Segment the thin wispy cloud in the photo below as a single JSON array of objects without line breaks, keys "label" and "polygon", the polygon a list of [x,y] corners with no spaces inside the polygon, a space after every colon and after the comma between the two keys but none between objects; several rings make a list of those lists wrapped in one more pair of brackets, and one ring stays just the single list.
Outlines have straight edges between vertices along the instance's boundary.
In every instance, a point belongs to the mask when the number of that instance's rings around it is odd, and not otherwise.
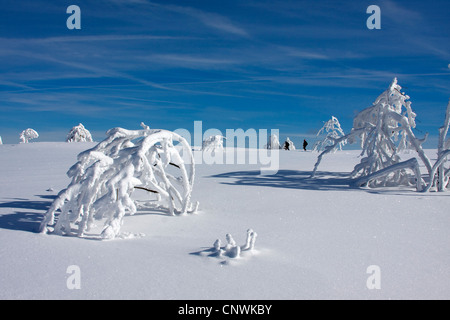
[{"label": "thin wispy cloud", "polygon": [[97,77],[101,77],[120,78],[129,80],[138,83],[151,87],[158,89],[167,90],[175,90],[155,82],[146,80],[126,73],[97,66],[88,63],[72,61],[73,60],[65,60],[56,58],[49,54],[24,51],[15,50],[14,55],[20,55],[32,59],[49,62],[55,64],[73,68],[77,70],[81,70],[86,71],[93,74]]},{"label": "thin wispy cloud", "polygon": [[153,2],[147,2],[151,5],[165,10],[174,12],[188,16],[197,21],[201,23],[205,26],[222,32],[238,36],[248,38],[250,35],[246,30],[230,19],[217,13],[209,12],[195,8],[187,6],[173,5],[165,4],[161,4]]},{"label": "thin wispy cloud", "polygon": [[242,28],[233,23],[228,19],[217,14],[204,12],[190,8],[186,10],[186,7],[184,12],[186,12],[196,18],[197,18],[207,26],[214,28],[218,30],[240,36],[244,37],[248,37],[250,36],[248,32]]},{"label": "thin wispy cloud", "polygon": [[107,0],[110,2],[123,5],[124,4],[146,4],[149,2],[146,0]]},{"label": "thin wispy cloud", "polygon": [[293,57],[310,60],[329,60],[336,57],[331,57],[322,53],[310,51],[307,51],[303,49],[294,48],[290,47],[285,47],[281,49],[284,50],[288,56]]},{"label": "thin wispy cloud", "polygon": [[136,34],[122,35],[96,35],[74,36],[73,35],[54,37],[32,38],[0,38],[0,42],[7,43],[5,42],[16,43],[28,43],[26,44],[35,43],[39,44],[54,43],[64,43],[87,42],[110,42],[129,41],[162,40],[188,40],[199,39],[199,38],[184,36],[172,36],[150,35],[142,35]]},{"label": "thin wispy cloud", "polygon": [[233,65],[243,63],[237,60],[227,59],[220,57],[217,58],[200,56],[181,54],[154,54],[156,55],[151,55],[144,58],[146,60],[151,61],[160,65],[164,65],[175,66],[183,68],[221,68]]},{"label": "thin wispy cloud", "polygon": [[30,87],[30,86],[19,83],[17,83],[12,81],[0,79],[0,85],[11,87],[28,90],[32,90],[35,88]]},{"label": "thin wispy cloud", "polygon": [[401,5],[391,0],[382,0],[380,4],[382,9],[383,21],[385,17],[386,18],[396,24],[400,24],[404,25],[405,24],[411,26],[417,26],[423,23],[423,18],[419,11],[411,9],[411,8],[406,1],[405,5]]}]

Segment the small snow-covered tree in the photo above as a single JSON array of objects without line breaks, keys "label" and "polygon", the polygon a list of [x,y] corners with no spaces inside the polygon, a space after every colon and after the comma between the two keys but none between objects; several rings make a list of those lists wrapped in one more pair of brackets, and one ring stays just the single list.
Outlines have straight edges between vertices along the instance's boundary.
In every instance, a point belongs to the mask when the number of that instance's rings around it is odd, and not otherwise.
[{"label": "small snow-covered tree", "polygon": [[290,139],[288,136],[285,142],[284,141],[283,148],[284,150],[288,150],[292,151],[296,149],[294,144]]},{"label": "small snow-covered tree", "polygon": [[438,159],[441,163],[437,167],[437,191],[443,191],[449,185],[450,169],[445,167],[445,164],[447,161],[448,156],[445,154],[448,154],[450,149],[450,137],[448,140],[446,137],[448,133],[450,126],[450,99],[447,106],[445,121],[443,126],[439,130],[438,153]]},{"label": "small snow-covered tree", "polygon": [[1,136],[0,137],[0,145],[2,145],[3,144]]},{"label": "small snow-covered tree", "polygon": [[[363,157],[358,165],[356,165],[352,173],[353,178],[369,176],[374,173],[399,163],[400,159],[397,153],[397,147],[394,141],[402,131],[409,130],[415,126],[415,115],[410,106],[409,97],[400,92],[401,88],[397,83],[397,79],[394,79],[389,88],[380,95],[375,101],[371,107],[365,109],[358,113],[354,119],[352,131],[349,134],[333,140],[332,144],[325,147],[323,152],[319,156],[314,169],[315,173],[323,155],[336,149],[344,141],[354,142],[357,137],[361,139],[362,153]],[[405,171],[405,168],[400,168],[392,175],[388,175],[367,181],[368,185],[372,187],[391,184],[408,183],[409,178]],[[406,117],[405,126],[400,125],[405,114]]]},{"label": "small snow-covered tree", "polygon": [[278,137],[276,134],[271,134],[273,135],[270,135],[268,143],[266,145],[266,149],[280,149],[281,147]]},{"label": "small snow-covered tree", "polygon": [[[410,105],[409,96],[400,92],[401,88],[397,83],[396,77],[387,90],[382,93],[375,101],[372,106],[361,111],[354,118],[352,131],[348,134],[334,140],[333,144],[326,147],[319,156],[314,169],[315,173],[323,155],[336,149],[342,141],[348,140],[352,144],[356,138],[360,138],[362,150],[362,158],[360,163],[356,165],[352,173],[352,178],[359,178],[368,177],[386,168],[396,165],[400,162],[400,158],[397,152],[397,147],[395,140],[405,132],[412,134],[411,128],[415,127],[415,114],[412,110]],[[395,171],[385,175],[365,181],[371,187],[394,184],[409,184],[410,180],[406,170],[409,167],[397,167]],[[416,166],[413,171],[418,172],[418,168]],[[412,136],[416,143],[420,143]]]},{"label": "small snow-covered tree", "polygon": [[[94,220],[105,220],[101,238],[110,239],[115,237],[119,234],[124,214],[134,214],[138,208],[156,208],[165,210],[172,215],[196,212],[198,205],[190,203],[195,174],[194,161],[191,148],[185,139],[176,133],[164,130],[149,129],[145,126],[143,130],[128,130],[121,128],[110,129],[107,133],[107,138],[92,148],[79,154],[77,163],[70,168],[67,174],[72,180],[66,189],[61,191],[48,210],[40,228],[43,233],[52,232],[71,235],[74,227],[77,236],[81,237],[93,226]],[[153,198],[143,203],[139,203],[132,199],[133,192],[138,189],[148,192]]]},{"label": "small snow-covered tree", "polygon": [[[364,185],[371,187],[394,185],[409,185],[414,183],[418,191],[428,191],[435,184],[436,174],[439,168],[444,164],[448,155],[450,155],[450,150],[445,148],[445,137],[448,131],[450,119],[450,109],[448,105],[444,125],[441,129],[440,146],[436,162],[433,166],[424,151],[422,145],[426,139],[428,134],[422,139],[416,138],[412,130],[416,126],[415,121],[416,114],[411,109],[410,97],[402,92],[395,77],[389,88],[376,99],[372,106],[359,112],[354,119],[351,133],[334,140],[332,145],[325,147],[324,151],[319,155],[312,174],[314,176],[323,156],[338,147],[339,143],[345,140],[351,143],[360,137],[362,149],[362,158],[360,163],[355,166],[351,176],[355,179],[354,183],[359,186]],[[405,147],[414,149],[429,174],[429,183],[425,182],[420,172],[418,159],[414,157],[402,162],[398,154]],[[442,181],[441,186],[448,184],[449,171],[444,168],[438,171],[443,172],[441,177]],[[401,135],[400,143],[396,143]],[[408,173],[412,171],[413,177]]]},{"label": "small snow-covered tree", "polygon": [[69,142],[92,142],[93,140],[90,132],[81,123],[77,126],[74,126],[70,131],[67,136],[66,141]]},{"label": "small snow-covered tree", "polygon": [[[331,119],[324,123],[323,127],[317,132],[317,137],[324,136],[323,139],[316,142],[312,150],[317,152],[324,151],[325,147],[333,145],[336,140],[345,135],[344,131],[342,129],[338,119],[332,115]],[[336,151],[337,149],[342,150],[342,148],[348,141],[344,140],[339,143],[338,147],[332,151]]]},{"label": "small snow-covered tree", "polygon": [[22,131],[19,137],[21,141],[21,143],[28,143],[30,139],[35,139],[39,137],[39,134],[33,129],[29,128]]},{"label": "small snow-covered tree", "polygon": [[202,144],[202,150],[205,151],[209,151],[214,152],[219,151],[223,151],[223,139],[226,138],[221,135],[214,135],[205,139]]}]

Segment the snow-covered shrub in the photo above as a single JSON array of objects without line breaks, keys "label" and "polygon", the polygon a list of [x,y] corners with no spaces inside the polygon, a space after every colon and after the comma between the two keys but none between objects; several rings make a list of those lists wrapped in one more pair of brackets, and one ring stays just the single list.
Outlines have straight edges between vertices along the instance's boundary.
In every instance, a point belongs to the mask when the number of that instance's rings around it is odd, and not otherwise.
[{"label": "snow-covered shrub", "polygon": [[28,143],[30,139],[35,139],[39,137],[39,134],[33,129],[29,128],[22,131],[19,137],[21,141],[21,143]]},{"label": "snow-covered shrub", "polygon": [[292,151],[296,149],[294,144],[289,138],[288,136],[285,142],[284,141],[283,148],[284,150],[288,150]]},{"label": "snow-covered shrub", "polygon": [[[323,127],[317,132],[317,137],[323,136],[322,140],[317,141],[313,147],[313,151],[319,152],[323,151],[325,147],[333,145],[336,140],[345,135],[337,118],[332,115],[331,119],[324,123]],[[334,148],[335,152],[337,149],[342,150],[342,148],[347,142],[346,140],[339,142],[338,148]]]},{"label": "snow-covered shrub", "polygon": [[202,150],[205,151],[209,151],[214,152],[219,151],[223,151],[223,141],[224,137],[221,135],[213,135],[204,140],[202,144]]},{"label": "snow-covered shrub", "polygon": [[76,235],[81,237],[93,226],[94,220],[105,219],[104,226],[101,237],[105,239],[115,238],[119,234],[124,214],[133,214],[137,211],[139,204],[132,199],[133,191],[137,189],[147,191],[149,196],[154,197],[140,205],[144,208],[154,208],[163,209],[172,215],[196,212],[198,205],[190,203],[195,173],[194,160],[190,146],[186,140],[176,133],[164,130],[152,130],[144,128],[143,130],[128,130],[121,128],[114,128],[109,130],[105,139],[92,148],[79,154],[77,163],[70,168],[67,174],[72,180],[66,189],[61,191],[48,210],[40,228],[43,233],[51,232],[72,235],[72,229],[76,228]]},{"label": "snow-covered shrub", "polygon": [[69,142],[92,142],[93,140],[90,132],[81,123],[77,126],[74,126],[70,131],[67,136],[66,141]]},{"label": "snow-covered shrub", "polygon": [[281,147],[278,137],[276,134],[271,134],[273,135],[270,135],[268,143],[266,145],[266,149],[280,149]]},{"label": "snow-covered shrub", "polygon": [[[332,145],[325,147],[324,151],[319,155],[313,171],[314,175],[324,155],[336,149],[342,141],[354,142],[358,137],[361,141],[362,151],[361,156],[364,156],[359,164],[355,166],[351,176],[355,179],[355,184],[359,186],[364,185],[371,187],[395,185],[405,185],[415,184],[418,191],[422,190],[427,191],[434,185],[435,176],[437,171],[445,162],[450,150],[445,148],[445,137],[448,131],[450,107],[448,106],[444,125],[440,130],[440,140],[437,162],[432,166],[421,145],[427,138],[420,139],[416,138],[412,130],[416,126],[415,121],[416,114],[411,109],[410,97],[403,93],[395,78],[387,90],[382,93],[369,108],[363,110],[354,117],[353,127],[350,133],[335,140]],[[401,162],[398,152],[405,148],[413,148],[427,170],[430,178],[428,184],[422,179],[418,159],[414,158]],[[448,184],[449,170],[442,169],[438,171],[443,174],[439,179],[441,188]],[[401,141],[397,142],[400,135]],[[411,170],[414,175],[410,174]]]}]

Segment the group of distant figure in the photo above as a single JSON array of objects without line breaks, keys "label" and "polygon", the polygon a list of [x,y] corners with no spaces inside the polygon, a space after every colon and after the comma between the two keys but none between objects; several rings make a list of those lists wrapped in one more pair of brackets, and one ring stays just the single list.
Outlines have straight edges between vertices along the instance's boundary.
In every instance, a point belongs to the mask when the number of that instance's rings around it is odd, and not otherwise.
[{"label": "group of distant figure", "polygon": [[[284,142],[284,144],[283,149],[286,150],[290,150],[291,146],[291,142],[288,137],[288,139]],[[303,150],[306,151],[306,146],[307,148],[308,142],[306,140],[303,140]]]}]

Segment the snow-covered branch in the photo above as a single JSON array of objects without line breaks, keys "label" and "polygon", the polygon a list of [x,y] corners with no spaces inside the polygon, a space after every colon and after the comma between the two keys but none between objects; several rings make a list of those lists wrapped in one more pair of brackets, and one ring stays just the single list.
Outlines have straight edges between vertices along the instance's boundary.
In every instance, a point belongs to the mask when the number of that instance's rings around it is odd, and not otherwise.
[{"label": "snow-covered branch", "polygon": [[[422,179],[419,167],[419,164],[416,158],[413,158],[406,161],[395,164],[388,167],[380,170],[368,175],[357,178],[353,182],[356,186],[360,187],[369,183],[370,181],[385,178],[392,173],[396,174],[396,173],[405,169],[411,169],[415,175],[416,187],[418,191],[422,191]],[[406,179],[403,183],[410,183]],[[398,183],[393,184],[398,186]]]},{"label": "snow-covered branch", "polygon": [[333,152],[345,141],[354,139],[354,137],[362,134],[363,133],[363,129],[361,128],[359,129],[352,129],[352,131],[348,134],[341,137],[337,139],[335,139],[331,145],[324,146],[324,150],[320,153],[314,166],[313,173],[312,171],[311,178],[314,178],[318,168],[322,160],[323,156],[329,153]]}]

